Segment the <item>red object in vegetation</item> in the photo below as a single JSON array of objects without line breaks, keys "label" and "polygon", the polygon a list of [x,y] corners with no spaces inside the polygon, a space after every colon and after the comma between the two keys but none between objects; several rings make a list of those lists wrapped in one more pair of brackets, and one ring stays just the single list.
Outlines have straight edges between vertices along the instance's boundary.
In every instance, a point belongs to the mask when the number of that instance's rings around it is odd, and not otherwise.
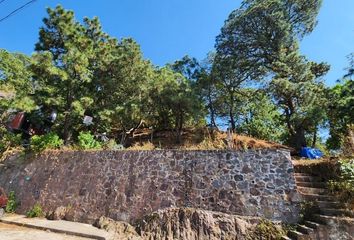
[{"label": "red object in vegetation", "polygon": [[19,112],[19,114],[18,112],[12,121],[11,120],[10,128],[16,130],[20,130],[25,119],[25,113],[23,112]]},{"label": "red object in vegetation", "polygon": [[1,187],[0,190],[0,208],[2,208],[6,207],[8,199],[5,192]]},{"label": "red object in vegetation", "polygon": [[6,207],[8,199],[6,199],[8,198],[4,196],[0,196],[0,208],[2,208]]}]

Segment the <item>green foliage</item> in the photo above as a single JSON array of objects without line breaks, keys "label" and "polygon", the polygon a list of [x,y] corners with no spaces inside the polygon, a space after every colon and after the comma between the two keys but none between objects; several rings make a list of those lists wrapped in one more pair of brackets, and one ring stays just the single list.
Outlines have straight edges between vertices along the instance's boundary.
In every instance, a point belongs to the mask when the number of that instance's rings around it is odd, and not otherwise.
[{"label": "green foliage", "polygon": [[[327,146],[331,149],[338,149],[347,147],[352,149],[354,146],[345,146],[344,144],[347,136],[350,135],[350,132],[354,132],[354,81],[348,79],[341,83],[328,90],[328,98],[331,99],[328,110],[328,114],[330,131],[330,137],[327,141]],[[348,150],[347,148],[342,150]]]},{"label": "green foliage", "polygon": [[332,193],[337,195],[342,202],[354,202],[354,183],[351,181],[336,181],[330,180],[328,183],[328,188]]},{"label": "green foliage", "polygon": [[60,148],[63,144],[63,140],[59,138],[59,137],[57,134],[53,133],[49,133],[41,136],[33,136],[31,142],[31,148],[36,152],[41,152],[47,149],[55,149]]},{"label": "green foliage", "polygon": [[7,131],[8,130],[1,126],[0,127],[0,138],[1,136],[0,143],[0,153],[2,153],[8,149],[11,148],[16,147],[21,145],[21,136],[18,134],[14,134]]},{"label": "green foliage", "polygon": [[273,104],[269,96],[268,96],[262,91],[256,91],[252,89],[244,89],[241,95],[238,100],[238,107],[236,108],[237,124],[237,132],[246,135],[261,139],[277,142],[281,142],[283,140],[282,138],[285,133],[285,127],[281,120],[281,114],[275,104]]},{"label": "green foliage", "polygon": [[210,122],[209,126],[215,128],[217,127],[216,120],[217,116],[222,108],[220,106],[223,100],[221,97],[222,92],[220,88],[218,80],[216,77],[215,71],[213,71],[213,66],[215,59],[215,52],[210,52],[207,57],[200,65],[199,73],[197,71],[197,79],[195,83],[194,88],[200,100],[204,103],[205,107],[209,114]]},{"label": "green foliage", "polygon": [[[37,53],[33,56],[31,68],[37,85],[36,99],[38,104],[55,106],[59,113],[58,122],[64,123],[56,129],[67,143],[72,135],[78,135],[81,129],[82,118],[86,110],[89,110],[94,118],[95,130],[111,133],[113,131],[122,135],[123,144],[126,135],[130,135],[143,123],[161,128],[172,125],[179,128],[190,122],[192,114],[194,121],[200,112],[195,95],[191,89],[191,85],[183,76],[165,68],[161,70],[153,66],[149,61],[145,60],[138,44],[131,38],[118,40],[104,33],[97,18],[91,19],[85,18],[82,23],[74,19],[74,12],[65,10],[60,5],[54,9],[48,9],[48,17],[44,19],[44,25],[41,29],[39,41],[36,45]],[[177,72],[184,69],[185,60],[170,67]],[[167,104],[166,109],[161,110],[161,104]]]},{"label": "green foliage", "polygon": [[117,144],[115,140],[113,139],[111,139],[109,140],[102,145],[103,149],[110,150],[123,150],[124,148],[124,146],[120,144]]},{"label": "green foliage", "polygon": [[[60,113],[57,120],[64,124],[57,130],[65,141],[66,144],[70,138],[78,129],[78,124],[81,120],[85,109],[89,108],[94,102],[91,90],[96,88],[92,85],[93,79],[93,70],[89,65],[94,62],[96,56],[95,47],[96,42],[87,35],[94,34],[100,26],[96,19],[93,20],[85,19],[83,24],[75,20],[73,12],[64,10],[60,5],[54,9],[49,8],[47,11],[49,16],[43,20],[44,24],[39,33],[39,41],[36,45],[36,52],[32,58],[32,63],[31,67],[33,74],[33,78],[37,84],[36,94],[35,97],[39,105],[44,105],[55,106]],[[104,56],[105,54],[99,55]]]},{"label": "green foliage", "polygon": [[308,1],[302,0],[244,0],[239,9],[235,10],[230,14],[223,27],[220,34],[217,38],[216,44],[217,52],[230,59],[245,58],[248,62],[244,62],[249,70],[255,71],[258,67],[270,69],[273,69],[272,63],[277,60],[280,50],[287,48],[291,48],[293,44],[304,36],[312,32],[317,22],[316,18],[322,4],[322,0],[312,0]]},{"label": "green foliage", "polygon": [[337,195],[338,195],[341,200],[341,201],[354,204],[354,162],[353,158],[348,160],[341,160],[340,163],[340,178],[337,180],[332,180],[328,182],[328,187],[331,192]]},{"label": "green foliage", "polygon": [[315,214],[319,213],[319,209],[317,204],[315,202],[309,201],[303,201],[305,202],[301,202],[300,207],[300,215],[301,221],[304,221],[312,218],[313,216],[313,214]]},{"label": "green foliage", "polygon": [[[5,116],[9,110],[15,109],[30,112],[38,106],[54,108],[58,111],[58,119],[52,130],[67,144],[75,140],[72,136],[78,136],[79,146],[83,149],[100,149],[101,145],[92,135],[81,131],[85,129],[93,129],[97,132],[105,132],[121,140],[121,144],[141,126],[157,129],[171,129],[175,133],[177,142],[181,141],[183,128],[205,126],[207,111],[211,126],[216,128],[219,118],[229,120],[232,130],[261,139],[287,143],[296,148],[311,144],[316,145],[318,129],[329,122],[331,136],[326,145],[333,149],[345,148],[344,143],[353,132],[353,66],[349,67],[346,81],[326,91],[322,78],[330,68],[327,64],[312,62],[300,53],[299,44],[303,37],[311,33],[323,0],[244,0],[239,8],[231,13],[216,40],[216,53],[210,53],[205,61],[200,63],[195,59],[187,56],[161,68],[154,65],[143,57],[139,44],[132,39],[115,39],[104,32],[98,18],[76,20],[73,12],[59,6],[47,10],[48,16],[44,19],[32,57],[0,50],[0,113],[0,122],[4,123]],[[63,143],[55,134],[43,137],[34,137],[32,141],[35,151],[58,147]],[[0,129],[0,152],[19,143],[19,137]],[[82,128],[82,118],[88,111],[93,118],[93,128]],[[112,142],[103,147],[116,149],[116,144]]]},{"label": "green foliage", "polygon": [[286,123],[289,135],[287,143],[299,150],[303,146],[309,145],[306,140],[306,133],[312,133],[317,134],[317,129],[319,125],[323,124],[326,116],[326,111],[327,99],[325,95],[325,88],[324,83],[319,79],[329,70],[329,66],[324,63],[317,64],[309,61],[298,53],[297,47],[294,47],[296,50],[290,52],[286,51],[282,52],[279,56],[279,60],[274,63],[274,67],[277,69],[274,77],[270,84],[270,89],[274,97],[275,102],[279,108],[283,110],[283,121]]},{"label": "green foliage", "polygon": [[8,213],[14,213],[16,210],[18,204],[16,199],[15,192],[13,191],[11,191],[8,196],[8,200],[5,210]]},{"label": "green foliage", "polygon": [[80,132],[78,138],[78,146],[79,148],[84,150],[95,149],[101,149],[102,147],[101,143],[96,140],[95,139],[93,135],[89,132]]},{"label": "green foliage", "polygon": [[158,128],[167,129],[171,128],[175,130],[176,134],[176,140],[180,142],[181,133],[184,126],[192,126],[197,127],[204,115],[202,104],[200,100],[198,99],[192,86],[191,81],[185,78],[182,74],[174,72],[169,68],[166,67],[161,69],[156,72],[156,78],[149,85],[149,101],[150,103],[149,108],[152,114],[148,118],[150,123],[154,126],[158,126]]},{"label": "green foliage", "polygon": [[316,20],[322,1],[318,0],[305,1],[301,0],[246,0],[241,3],[241,8],[232,12],[223,27],[216,41],[217,57],[216,66],[220,73],[221,82],[224,87],[223,94],[227,99],[225,106],[229,113],[232,126],[236,97],[242,85],[255,85],[261,79],[273,76],[268,89],[272,94],[272,98],[279,109],[283,114],[282,122],[287,126],[288,133],[287,142],[297,150],[306,144],[305,134],[312,131],[316,134],[318,126],[324,121],[325,111],[323,106],[326,102],[323,96],[324,86],[318,79],[329,70],[329,66],[323,63],[318,64],[309,61],[299,53],[298,44],[302,37],[310,33],[316,24]]},{"label": "green foliage", "polygon": [[44,216],[44,213],[40,204],[38,203],[36,203],[33,207],[33,208],[26,212],[26,216],[29,218],[42,217]]},{"label": "green foliage", "polygon": [[248,233],[247,239],[252,240],[261,240],[265,239],[274,240],[280,240],[284,235],[285,237],[286,233],[282,228],[282,227],[276,225],[270,221],[265,219],[262,219],[257,225],[253,231],[249,234]]},{"label": "green foliage", "polygon": [[29,68],[30,60],[27,56],[17,53],[11,53],[3,49],[0,49],[0,111],[1,115],[9,109],[15,109],[27,111],[33,110],[35,107],[35,103],[30,95],[34,90],[31,77],[31,72]]},{"label": "green foliage", "polygon": [[341,167],[340,166],[341,173],[341,177],[349,181],[354,181],[354,161],[353,159],[349,160],[344,160],[340,161]]}]

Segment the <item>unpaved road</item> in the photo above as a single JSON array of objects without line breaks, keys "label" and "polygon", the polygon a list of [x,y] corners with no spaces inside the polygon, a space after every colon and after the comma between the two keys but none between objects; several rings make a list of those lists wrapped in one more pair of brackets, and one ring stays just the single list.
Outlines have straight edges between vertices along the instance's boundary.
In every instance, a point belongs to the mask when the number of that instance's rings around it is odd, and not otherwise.
[{"label": "unpaved road", "polygon": [[0,223],[0,239],[3,240],[89,240],[91,239],[87,238],[72,236],[50,232],[21,227],[15,225],[11,225],[2,223]]}]

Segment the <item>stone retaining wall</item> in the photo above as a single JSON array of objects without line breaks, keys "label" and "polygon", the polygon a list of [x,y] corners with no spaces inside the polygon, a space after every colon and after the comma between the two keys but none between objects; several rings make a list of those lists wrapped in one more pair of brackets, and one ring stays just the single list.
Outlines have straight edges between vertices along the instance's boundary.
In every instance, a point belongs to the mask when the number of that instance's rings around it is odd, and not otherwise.
[{"label": "stone retaining wall", "polygon": [[47,211],[63,206],[67,208],[66,219],[91,223],[102,215],[118,220],[132,222],[156,210],[169,207],[190,207],[241,215],[265,217],[274,220],[281,220],[287,222],[295,222],[298,217],[298,200],[292,165],[289,152],[281,150],[255,150],[243,152],[227,151],[198,151],[157,150],[153,151],[64,151],[47,152],[39,156],[26,160],[21,164],[5,163],[5,167],[0,168],[0,186],[4,187],[6,191],[14,190],[21,203],[18,211],[23,213],[37,202]]}]

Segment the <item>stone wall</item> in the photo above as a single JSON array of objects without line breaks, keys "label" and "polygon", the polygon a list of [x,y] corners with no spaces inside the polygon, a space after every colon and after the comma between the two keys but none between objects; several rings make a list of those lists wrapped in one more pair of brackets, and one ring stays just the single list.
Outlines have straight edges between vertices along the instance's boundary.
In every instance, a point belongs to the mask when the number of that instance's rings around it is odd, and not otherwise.
[{"label": "stone wall", "polygon": [[190,207],[248,216],[258,216],[288,222],[293,222],[297,220],[298,214],[297,194],[292,165],[289,152],[281,150],[255,150],[243,152],[227,151],[195,151],[158,150],[154,151],[64,151],[47,152],[39,156],[24,159],[21,164],[8,161],[0,170],[0,186],[4,187],[6,191],[14,190],[21,203],[18,212],[25,212],[38,201],[47,212],[61,206],[67,207],[66,219],[91,223],[102,215],[118,220],[133,222],[143,216],[159,209],[170,207]]}]

